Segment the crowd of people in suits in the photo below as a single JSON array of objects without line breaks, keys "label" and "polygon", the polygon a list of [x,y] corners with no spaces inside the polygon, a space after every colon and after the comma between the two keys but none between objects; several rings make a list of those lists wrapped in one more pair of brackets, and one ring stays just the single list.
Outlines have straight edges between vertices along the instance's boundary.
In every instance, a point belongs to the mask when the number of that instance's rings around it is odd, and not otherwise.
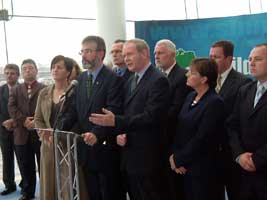
[{"label": "crowd of people in suits", "polygon": [[[27,59],[22,62],[21,71],[25,83],[17,83],[20,73],[19,67],[14,64],[6,64],[4,71],[7,83],[0,87],[0,141],[3,158],[3,181],[6,189],[0,195],[6,195],[16,190],[16,184],[14,180],[14,150],[17,159],[21,177],[21,200],[33,199],[35,195],[36,179],[36,162],[38,166],[40,181],[40,200],[57,200],[58,191],[56,184],[54,147],[52,134],[53,130],[74,131],[83,138],[77,145],[79,167],[80,199],[101,200],[126,200],[128,195],[131,200],[223,200],[227,194],[229,200],[267,200],[267,126],[264,118],[267,114],[267,43],[258,44],[251,51],[249,57],[250,70],[253,80],[238,72],[231,66],[235,48],[231,41],[216,41],[210,48],[209,57],[193,59],[188,69],[181,68],[176,61],[176,45],[166,38],[158,41],[154,48],[155,67],[151,63],[150,47],[143,39],[117,40],[112,44],[110,52],[114,66],[112,70],[103,63],[106,53],[106,46],[103,38],[96,36],[87,36],[82,40],[80,53],[84,70],[82,73],[78,65],[73,59],[60,55],[53,58],[50,69],[54,83],[46,87],[37,81],[38,68],[32,59]],[[63,102],[62,97],[74,78],[79,82],[71,95],[66,95]],[[64,190],[61,195],[64,200],[69,199],[69,190]],[[68,172],[64,165],[60,172],[62,176]]]}]

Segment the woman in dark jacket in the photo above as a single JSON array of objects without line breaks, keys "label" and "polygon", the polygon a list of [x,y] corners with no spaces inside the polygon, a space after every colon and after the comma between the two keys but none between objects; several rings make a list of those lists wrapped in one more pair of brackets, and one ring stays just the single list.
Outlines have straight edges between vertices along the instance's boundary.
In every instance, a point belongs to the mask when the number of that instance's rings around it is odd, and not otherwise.
[{"label": "woman in dark jacket", "polygon": [[192,61],[189,72],[187,74],[187,85],[191,87],[195,90],[188,95],[180,113],[178,119],[178,126],[173,148],[173,153],[169,159],[171,167],[177,174],[183,175],[183,183],[185,196],[186,200],[213,200],[218,199],[218,190],[216,184],[216,180],[218,173],[216,169],[216,157],[219,150],[220,138],[221,138],[220,133],[222,129],[224,121],[224,107],[223,102],[215,91],[217,80],[217,66],[215,62],[206,58],[198,58]]}]

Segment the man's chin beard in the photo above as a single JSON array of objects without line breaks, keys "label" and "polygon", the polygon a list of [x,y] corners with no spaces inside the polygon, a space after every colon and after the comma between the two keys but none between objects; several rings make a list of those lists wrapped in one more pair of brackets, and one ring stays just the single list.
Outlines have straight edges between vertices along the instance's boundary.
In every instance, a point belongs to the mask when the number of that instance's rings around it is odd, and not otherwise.
[{"label": "man's chin beard", "polygon": [[87,64],[83,64],[83,68],[86,69],[91,69],[95,66],[90,63],[85,63]]}]

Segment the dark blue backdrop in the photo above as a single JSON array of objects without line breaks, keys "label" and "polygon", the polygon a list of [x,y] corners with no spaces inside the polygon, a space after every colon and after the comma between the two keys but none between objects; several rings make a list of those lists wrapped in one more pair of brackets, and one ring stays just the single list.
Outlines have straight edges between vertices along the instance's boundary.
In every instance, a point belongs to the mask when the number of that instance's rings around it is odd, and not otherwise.
[{"label": "dark blue backdrop", "polygon": [[235,56],[233,65],[239,72],[248,73],[248,65],[247,58],[251,49],[257,44],[260,43],[267,42],[267,13],[263,14],[247,15],[233,17],[215,18],[208,19],[186,20],[155,21],[141,21],[135,22],[135,37],[145,39],[151,48],[151,52],[153,56],[153,49],[156,42],[161,39],[170,39],[177,45],[177,49],[181,48],[187,51],[194,51],[198,57],[207,57],[209,54],[209,49],[212,43],[217,40],[231,40],[235,45]]}]

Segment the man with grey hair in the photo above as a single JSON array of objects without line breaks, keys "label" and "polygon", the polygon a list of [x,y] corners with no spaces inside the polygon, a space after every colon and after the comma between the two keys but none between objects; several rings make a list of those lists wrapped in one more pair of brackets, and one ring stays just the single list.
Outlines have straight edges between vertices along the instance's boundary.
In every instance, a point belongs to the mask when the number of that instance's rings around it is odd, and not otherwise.
[{"label": "man with grey hair", "polygon": [[154,67],[151,65],[150,58],[149,47],[145,41],[140,39],[133,39],[126,42],[123,49],[123,53],[127,67],[131,71],[135,73],[125,85],[124,102],[124,111],[123,115],[115,115],[107,109],[103,109],[104,114],[92,114],[89,120],[94,123],[99,125],[115,127],[117,135],[117,142],[122,148],[122,169],[125,173],[130,199],[157,200],[161,200],[168,199],[164,190],[162,179],[164,167],[163,158],[164,152],[163,141],[165,141],[163,130],[163,125],[161,122],[166,116],[166,107],[168,106],[169,92],[169,84],[167,78]]},{"label": "man with grey hair", "polygon": [[[154,51],[155,63],[157,67],[161,69],[168,79],[170,84],[170,90],[171,94],[170,99],[170,105],[168,109],[168,119],[166,125],[167,142],[168,154],[171,148],[174,138],[176,132],[177,118],[185,99],[187,95],[190,91],[190,88],[186,84],[186,76],[187,70],[180,67],[176,61],[176,48],[175,44],[171,41],[166,39],[162,39],[157,42],[155,46]],[[174,173],[171,169],[170,171],[168,165],[170,186],[170,191],[171,199],[183,199],[183,189],[181,181],[181,175]],[[167,158],[170,156],[167,154]]]},{"label": "man with grey hair", "polygon": [[180,67],[176,61],[176,48],[175,44],[171,41],[166,39],[164,39],[157,42],[154,49],[155,63],[157,67],[161,68],[163,72],[167,77],[170,83],[171,93],[171,104],[168,110],[168,123],[167,128],[168,140],[168,144],[171,145],[175,132],[177,121],[177,117],[186,97],[190,90],[186,83],[186,78],[185,73],[186,75],[187,70]]}]

